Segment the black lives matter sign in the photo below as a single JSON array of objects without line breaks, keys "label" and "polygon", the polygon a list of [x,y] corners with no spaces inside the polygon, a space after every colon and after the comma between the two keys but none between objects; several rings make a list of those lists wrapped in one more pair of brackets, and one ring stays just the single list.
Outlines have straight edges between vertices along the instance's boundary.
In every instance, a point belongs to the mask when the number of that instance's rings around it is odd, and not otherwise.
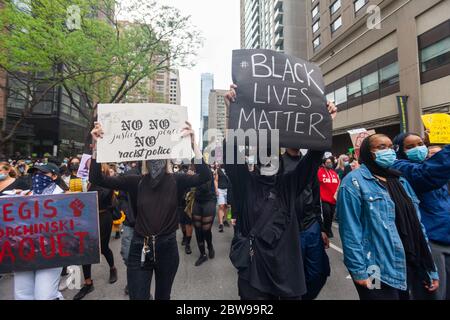
[{"label": "black lives matter sign", "polygon": [[270,50],[256,50],[234,50],[232,66],[233,81],[237,86],[237,100],[230,105],[230,114],[229,129],[279,130],[280,142],[280,147],[297,148],[303,148],[317,150],[327,150],[331,148],[332,136],[332,120],[327,110],[324,92],[324,83],[321,71],[317,66],[301,59]]}]

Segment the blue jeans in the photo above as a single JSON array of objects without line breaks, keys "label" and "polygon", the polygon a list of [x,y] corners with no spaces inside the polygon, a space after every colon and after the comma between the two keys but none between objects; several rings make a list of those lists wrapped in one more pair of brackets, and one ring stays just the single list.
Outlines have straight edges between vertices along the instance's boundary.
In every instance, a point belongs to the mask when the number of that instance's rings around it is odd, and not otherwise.
[{"label": "blue jeans", "polygon": [[307,230],[300,232],[300,240],[304,267],[307,292],[302,298],[304,300],[312,300],[316,298],[325,284],[328,276],[330,275],[330,266],[329,259],[326,253],[321,235],[320,223],[316,222],[307,229]]},{"label": "blue jeans", "polygon": [[156,263],[152,258],[153,254],[147,254],[143,267],[141,264],[141,256],[144,243],[144,238],[135,232],[131,244],[128,258],[127,273],[127,277],[130,300],[149,300],[151,283],[153,272],[155,272],[155,300],[170,300],[172,286],[179,264],[179,256],[175,233],[160,237],[156,241]]},{"label": "blue jeans", "polygon": [[133,228],[129,226],[123,225],[123,233],[121,239],[121,248],[120,253],[123,259],[125,265],[127,265],[130,247],[132,238],[133,238],[134,228]]}]

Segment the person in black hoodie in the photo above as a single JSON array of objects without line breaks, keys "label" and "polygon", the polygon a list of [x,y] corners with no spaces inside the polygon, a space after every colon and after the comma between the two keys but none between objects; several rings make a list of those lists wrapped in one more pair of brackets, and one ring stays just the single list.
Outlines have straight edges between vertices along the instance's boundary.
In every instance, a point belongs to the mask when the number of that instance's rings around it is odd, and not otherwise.
[{"label": "person in black hoodie", "polygon": [[[155,300],[169,300],[173,283],[179,264],[179,256],[176,238],[176,232],[178,225],[177,207],[178,203],[178,193],[186,188],[198,186],[211,179],[210,170],[204,162],[195,166],[197,174],[192,176],[184,175],[176,175],[169,173],[167,169],[168,165],[166,160],[151,160],[145,161],[145,167],[150,172],[143,175],[132,175],[112,177],[107,177],[102,174],[100,166],[96,161],[96,141],[104,136],[101,124],[95,122],[95,127],[91,132],[94,143],[94,148],[90,170],[90,182],[103,187],[129,192],[133,210],[136,214],[136,220],[133,238],[131,242],[127,265],[127,277],[130,300],[149,300],[150,294],[151,281],[154,271],[156,284],[155,289]],[[203,159],[201,153],[195,141],[195,136],[191,126],[188,122],[183,131],[184,136],[190,136],[193,151],[197,160]]]},{"label": "person in black hoodie", "polygon": [[[253,171],[249,171],[247,164],[238,164],[237,157],[237,147],[235,141],[225,141],[223,146],[225,167],[233,189],[233,200],[237,214],[236,232],[233,241],[230,256],[233,264],[238,270],[238,282],[239,296],[244,300],[300,299],[306,292],[305,279],[298,232],[299,229],[295,211],[295,201],[316,173],[323,156],[323,152],[311,151],[301,160],[293,171],[283,174],[283,164],[282,159],[280,168],[267,168],[267,164],[257,161]],[[226,155],[227,143],[233,143],[234,151],[234,158],[230,164]],[[230,101],[236,98],[235,86],[233,84],[226,96],[226,103],[230,106]],[[338,111],[333,103],[327,103],[328,110],[333,119]]]},{"label": "person in black hoodie", "polygon": [[[113,222],[113,204],[114,190],[99,186],[92,183],[87,190],[90,192],[97,192],[98,196],[99,214],[99,225],[101,244],[101,254],[105,257],[110,269],[109,283],[115,283],[117,280],[117,270],[114,264],[114,258],[113,253],[109,247],[109,243],[111,235]],[[88,294],[94,290],[93,281],[91,277],[91,264],[87,265],[83,265],[83,272],[85,280],[85,284],[78,293],[74,296],[73,300],[81,300]],[[101,166],[102,175],[103,174],[107,177],[110,177],[110,168],[106,163]]]}]

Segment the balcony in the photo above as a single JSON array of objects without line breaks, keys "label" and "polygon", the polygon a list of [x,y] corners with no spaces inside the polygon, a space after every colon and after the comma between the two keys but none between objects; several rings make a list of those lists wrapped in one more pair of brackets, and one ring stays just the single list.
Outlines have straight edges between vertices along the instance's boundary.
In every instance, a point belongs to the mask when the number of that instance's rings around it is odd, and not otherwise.
[{"label": "balcony", "polygon": [[275,4],[274,10],[276,11],[280,9],[282,9],[283,3],[283,1],[281,0],[277,0]]},{"label": "balcony", "polygon": [[282,9],[277,9],[279,10],[275,10],[274,19],[275,23],[280,22],[281,22],[283,17],[283,13]]},{"label": "balcony", "polygon": [[284,26],[282,20],[276,22],[274,31],[276,35],[277,34],[279,33],[283,30]]},{"label": "balcony", "polygon": [[284,42],[284,37],[282,33],[278,33],[275,38],[275,46],[280,47]]}]

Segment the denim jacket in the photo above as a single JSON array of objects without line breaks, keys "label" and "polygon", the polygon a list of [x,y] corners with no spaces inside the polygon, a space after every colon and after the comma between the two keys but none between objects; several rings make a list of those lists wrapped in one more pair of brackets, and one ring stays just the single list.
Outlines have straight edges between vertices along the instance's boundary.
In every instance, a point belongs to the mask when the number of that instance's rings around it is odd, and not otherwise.
[{"label": "denim jacket", "polygon": [[[392,287],[402,290],[407,290],[407,273],[406,258],[403,246],[395,224],[395,206],[386,188],[379,183],[366,166],[362,165],[359,170],[354,170],[345,177],[340,186],[337,203],[337,214],[339,218],[339,226],[344,252],[344,262],[354,280],[362,280],[367,279],[371,276]],[[400,181],[416,207],[416,212],[420,220],[419,201],[409,184],[403,177]],[[429,274],[430,279],[438,279],[437,271]],[[421,223],[426,240],[428,241],[425,230]]]}]

